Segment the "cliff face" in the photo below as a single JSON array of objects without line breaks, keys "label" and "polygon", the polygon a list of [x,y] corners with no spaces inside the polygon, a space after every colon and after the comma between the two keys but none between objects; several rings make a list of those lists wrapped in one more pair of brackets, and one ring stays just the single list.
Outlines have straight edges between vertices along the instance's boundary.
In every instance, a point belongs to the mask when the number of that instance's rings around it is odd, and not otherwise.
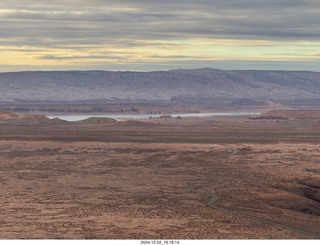
[{"label": "cliff face", "polygon": [[61,71],[0,73],[0,102],[44,102],[49,101],[53,102],[106,101],[116,102],[123,101],[171,101],[182,101],[190,99],[197,101],[224,100],[229,100],[245,98],[262,101],[266,100],[293,99],[318,99],[320,94],[320,73],[310,72],[270,71],[230,71],[205,68],[193,70],[178,70],[151,72],[120,72],[98,71]]}]

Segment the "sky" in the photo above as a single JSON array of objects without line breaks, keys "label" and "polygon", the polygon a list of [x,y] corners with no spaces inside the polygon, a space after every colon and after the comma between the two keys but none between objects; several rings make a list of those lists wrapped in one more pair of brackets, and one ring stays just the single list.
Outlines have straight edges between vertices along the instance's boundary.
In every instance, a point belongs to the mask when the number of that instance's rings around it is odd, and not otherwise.
[{"label": "sky", "polygon": [[320,71],[320,0],[314,0],[157,0],[89,0],[0,0],[0,72],[36,70],[103,70],[118,71],[127,70],[142,71],[180,69],[190,69],[207,67],[234,70],[297,70]]}]

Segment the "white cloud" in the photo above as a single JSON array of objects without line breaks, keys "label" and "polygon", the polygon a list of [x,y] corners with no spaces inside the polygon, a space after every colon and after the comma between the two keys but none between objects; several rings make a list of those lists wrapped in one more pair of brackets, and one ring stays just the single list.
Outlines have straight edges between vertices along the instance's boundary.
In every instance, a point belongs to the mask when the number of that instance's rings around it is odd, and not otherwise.
[{"label": "white cloud", "polygon": [[[291,43],[300,40],[315,42],[320,40],[320,26],[318,25],[320,13],[319,1],[313,0],[272,0],[264,1],[242,0],[163,0],[159,1],[141,0],[132,1],[126,0],[58,0],[54,1],[50,0],[41,1],[37,0],[13,0],[0,2],[0,45],[13,48],[18,47],[25,47],[25,49],[71,49],[84,53],[74,55],[77,59],[89,57],[99,59],[107,54],[99,54],[96,50],[117,49],[129,50],[138,47],[142,49],[147,46],[149,49],[154,43],[169,42],[179,42],[197,39],[253,40],[278,41]],[[36,56],[38,57],[70,57],[62,54],[44,54]],[[176,57],[185,55],[175,53]],[[94,54],[91,49],[95,50]]]}]

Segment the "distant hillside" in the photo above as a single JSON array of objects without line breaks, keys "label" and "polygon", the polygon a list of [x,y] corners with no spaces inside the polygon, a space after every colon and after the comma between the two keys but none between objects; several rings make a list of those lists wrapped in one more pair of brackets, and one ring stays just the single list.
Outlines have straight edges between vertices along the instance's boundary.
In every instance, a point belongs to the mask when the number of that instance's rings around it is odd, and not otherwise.
[{"label": "distant hillside", "polygon": [[320,99],[320,73],[297,71],[233,71],[205,68],[192,70],[178,70],[147,72],[121,72],[99,71],[64,71],[28,72],[0,73],[0,102],[14,103],[18,102],[22,103],[35,102],[39,103],[52,102],[71,102],[106,101],[113,102],[166,101],[181,102],[192,101],[200,103],[221,100],[231,100],[247,99],[240,103],[255,103],[254,101],[303,99]]},{"label": "distant hillside", "polygon": [[[47,123],[56,124],[69,124],[70,122],[57,118],[49,119],[47,116],[43,115],[24,114],[20,116],[14,113],[5,111],[0,111],[0,124],[5,123],[36,123],[44,123],[49,124]],[[113,124],[118,122],[114,119],[106,117],[101,118],[99,117],[90,117],[90,118],[78,121],[71,123],[82,124]]]}]

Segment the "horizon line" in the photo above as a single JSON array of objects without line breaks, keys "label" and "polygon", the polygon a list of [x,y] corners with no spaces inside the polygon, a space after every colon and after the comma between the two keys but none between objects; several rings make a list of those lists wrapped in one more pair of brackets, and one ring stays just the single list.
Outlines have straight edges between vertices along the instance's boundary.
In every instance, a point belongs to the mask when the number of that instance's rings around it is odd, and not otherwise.
[{"label": "horizon line", "polygon": [[193,70],[210,70],[215,71],[213,70],[220,71],[263,71],[284,72],[310,72],[319,73],[319,71],[309,70],[304,70],[284,69],[222,69],[211,67],[202,67],[200,68],[180,68],[161,70],[139,70],[135,69],[121,70],[114,70],[94,69],[79,69],[59,70],[60,69],[54,70],[31,70],[11,71],[0,71],[0,74],[10,73],[14,73],[35,72],[92,72],[96,71],[109,72],[139,72],[143,73],[154,72],[166,72],[184,70],[192,71]]}]

